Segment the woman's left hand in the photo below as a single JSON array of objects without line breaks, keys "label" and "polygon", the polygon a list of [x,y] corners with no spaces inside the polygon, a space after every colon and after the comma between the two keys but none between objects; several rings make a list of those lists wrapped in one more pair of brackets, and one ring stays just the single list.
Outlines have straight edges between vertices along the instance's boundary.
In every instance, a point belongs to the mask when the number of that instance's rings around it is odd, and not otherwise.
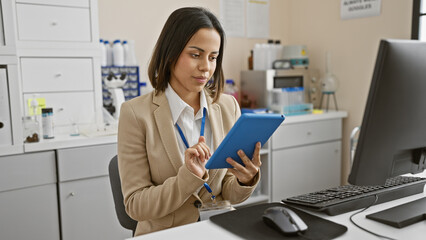
[{"label": "woman's left hand", "polygon": [[235,168],[231,169],[233,168],[228,169],[232,174],[236,176],[239,182],[247,186],[249,186],[253,185],[253,181],[255,176],[258,172],[260,168],[261,164],[260,155],[260,150],[261,146],[260,142],[257,142],[255,148],[252,159],[249,159],[241,149],[237,153],[242,160],[245,166],[242,165],[233,160],[233,159],[229,157],[225,160]]}]

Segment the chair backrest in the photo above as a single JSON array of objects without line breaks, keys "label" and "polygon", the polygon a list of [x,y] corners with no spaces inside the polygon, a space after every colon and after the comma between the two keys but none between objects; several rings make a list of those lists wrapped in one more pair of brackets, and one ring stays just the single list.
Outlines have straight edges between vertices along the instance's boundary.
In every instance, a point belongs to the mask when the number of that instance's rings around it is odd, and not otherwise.
[{"label": "chair backrest", "polygon": [[121,182],[119,174],[118,165],[118,159],[115,155],[111,160],[109,164],[109,174],[110,182],[114,200],[116,214],[121,226],[127,229],[132,230],[133,236],[136,228],[137,221],[129,217],[126,212],[124,204],[121,186]]}]

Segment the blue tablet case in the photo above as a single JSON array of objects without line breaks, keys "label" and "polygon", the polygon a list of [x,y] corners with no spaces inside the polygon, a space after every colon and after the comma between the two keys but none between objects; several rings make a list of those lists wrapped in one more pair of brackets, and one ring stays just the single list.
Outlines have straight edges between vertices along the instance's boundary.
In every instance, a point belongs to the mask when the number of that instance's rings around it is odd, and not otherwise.
[{"label": "blue tablet case", "polygon": [[247,114],[242,114],[221,143],[212,156],[208,161],[206,165],[206,169],[231,168],[234,167],[226,162],[226,158],[229,157],[236,161],[244,166],[241,159],[237,154],[238,150],[242,149],[247,156],[252,159],[256,143],[261,142],[262,147],[285,119],[284,115],[274,114],[257,114],[245,113]]}]

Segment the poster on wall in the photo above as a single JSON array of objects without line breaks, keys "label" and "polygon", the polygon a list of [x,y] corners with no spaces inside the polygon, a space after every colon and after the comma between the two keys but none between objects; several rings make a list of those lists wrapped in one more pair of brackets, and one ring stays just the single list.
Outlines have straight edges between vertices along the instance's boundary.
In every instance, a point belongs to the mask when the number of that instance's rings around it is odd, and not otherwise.
[{"label": "poster on wall", "polygon": [[220,20],[223,25],[226,35],[232,37],[245,37],[245,0],[220,0]]},{"label": "poster on wall", "polygon": [[269,38],[269,0],[247,0],[247,37],[252,38]]},{"label": "poster on wall", "polygon": [[347,19],[362,18],[366,17],[379,16],[380,14],[381,4],[381,0],[341,0],[341,19]]}]

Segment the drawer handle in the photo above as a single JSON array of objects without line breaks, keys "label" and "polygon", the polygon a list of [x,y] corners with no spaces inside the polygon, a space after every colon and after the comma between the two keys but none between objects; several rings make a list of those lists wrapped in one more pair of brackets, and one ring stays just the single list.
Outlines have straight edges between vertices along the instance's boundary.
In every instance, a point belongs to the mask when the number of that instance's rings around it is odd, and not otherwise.
[{"label": "drawer handle", "polygon": [[60,73],[56,73],[55,76],[57,78],[61,77],[63,75]]},{"label": "drawer handle", "polygon": [[307,134],[308,136],[312,135],[312,132],[308,131]]},{"label": "drawer handle", "polygon": [[77,195],[74,193],[76,192],[72,192],[68,195],[73,196]]},{"label": "drawer handle", "polygon": [[58,24],[58,22],[56,21],[52,21],[51,24],[51,26],[57,26]]}]

